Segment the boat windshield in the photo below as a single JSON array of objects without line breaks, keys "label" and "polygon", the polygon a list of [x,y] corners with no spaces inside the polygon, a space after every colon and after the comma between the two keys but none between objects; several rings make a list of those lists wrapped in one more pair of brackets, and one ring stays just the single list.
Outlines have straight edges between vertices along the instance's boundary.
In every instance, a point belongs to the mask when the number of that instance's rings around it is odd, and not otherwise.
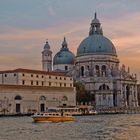
[{"label": "boat windshield", "polygon": [[57,108],[48,108],[48,112],[63,112],[61,111],[66,112],[72,113],[75,112],[80,112],[79,108],[74,107],[76,108],[65,108],[59,107]]}]

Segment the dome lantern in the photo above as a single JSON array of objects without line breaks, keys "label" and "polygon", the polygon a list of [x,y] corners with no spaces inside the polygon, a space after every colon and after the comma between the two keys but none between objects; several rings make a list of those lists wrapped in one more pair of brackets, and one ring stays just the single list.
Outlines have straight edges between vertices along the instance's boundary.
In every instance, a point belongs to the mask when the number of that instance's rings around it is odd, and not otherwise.
[{"label": "dome lantern", "polygon": [[68,46],[67,48],[68,45],[66,41],[66,40],[65,36],[64,39],[62,43],[62,47],[61,50],[64,51],[69,51]]},{"label": "dome lantern", "polygon": [[90,29],[89,34],[90,35],[98,34],[103,35],[103,33],[102,29],[100,25],[101,25],[99,20],[97,19],[97,15],[95,11],[94,19],[92,20]]}]

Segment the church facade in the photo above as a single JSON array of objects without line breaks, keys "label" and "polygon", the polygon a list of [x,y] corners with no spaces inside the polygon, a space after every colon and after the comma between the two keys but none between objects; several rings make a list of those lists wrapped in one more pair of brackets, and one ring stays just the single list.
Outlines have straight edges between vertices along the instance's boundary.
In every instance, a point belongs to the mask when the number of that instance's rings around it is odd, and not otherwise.
[{"label": "church facade", "polygon": [[47,41],[45,45],[42,54],[42,64],[43,70],[48,71],[52,71],[52,63],[53,65],[53,71],[65,72],[69,75],[73,76],[76,81],[79,81],[85,85],[86,90],[90,92],[94,97],[93,105],[97,108],[118,106],[119,107],[138,107],[137,86],[137,78],[136,74],[130,74],[130,68],[126,69],[125,65],[119,66],[120,61],[119,60],[115,47],[111,41],[103,35],[101,24],[97,17],[95,12],[95,16],[91,23],[88,37],[87,37],[82,41],[77,49],[77,53],[76,56],[69,50],[68,45],[65,38],[62,44],[62,47],[58,53],[52,59],[52,51]]}]

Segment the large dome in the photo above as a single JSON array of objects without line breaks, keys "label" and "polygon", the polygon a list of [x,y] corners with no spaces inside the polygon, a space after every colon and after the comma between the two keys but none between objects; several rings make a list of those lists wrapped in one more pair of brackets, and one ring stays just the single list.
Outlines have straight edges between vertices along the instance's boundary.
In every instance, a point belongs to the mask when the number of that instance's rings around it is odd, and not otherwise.
[{"label": "large dome", "polygon": [[102,35],[100,34],[95,34],[91,35],[84,39],[80,44],[77,50],[77,56],[89,54],[105,54],[116,55],[116,50],[112,42],[108,39]]},{"label": "large dome", "polygon": [[64,64],[74,64],[75,58],[74,54],[70,51],[69,50],[67,47],[67,44],[65,39],[64,37],[64,42],[62,43],[62,47],[60,51],[55,55],[53,61],[53,65]]},{"label": "large dome", "polygon": [[77,50],[77,56],[92,54],[96,54],[99,55],[104,54],[117,56],[116,51],[116,50],[113,44],[110,40],[103,36],[103,33],[100,22],[97,18],[96,14],[95,12],[95,16],[91,23],[90,31],[89,32],[89,36],[82,41],[79,46]]}]

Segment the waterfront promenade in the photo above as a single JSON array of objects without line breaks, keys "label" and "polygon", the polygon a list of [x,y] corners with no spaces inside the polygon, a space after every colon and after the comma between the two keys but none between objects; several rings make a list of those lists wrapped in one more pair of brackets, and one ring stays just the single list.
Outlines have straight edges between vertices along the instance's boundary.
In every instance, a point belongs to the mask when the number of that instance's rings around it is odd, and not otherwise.
[{"label": "waterfront promenade", "polygon": [[[103,107],[105,108],[100,108],[96,109],[97,114],[140,114],[140,107],[109,107],[111,108],[107,107]],[[23,114],[20,113],[16,114],[11,114],[5,110],[2,112],[1,110],[0,115],[0,117],[7,116],[30,116],[34,114],[36,112],[32,113],[34,112],[30,112]],[[81,116],[82,114],[82,116],[85,115],[83,116],[90,115],[95,115],[95,113],[91,114],[87,111],[87,110],[86,108],[84,112],[81,112],[81,114],[77,114],[77,116]],[[74,116],[76,116],[75,114]]]}]

